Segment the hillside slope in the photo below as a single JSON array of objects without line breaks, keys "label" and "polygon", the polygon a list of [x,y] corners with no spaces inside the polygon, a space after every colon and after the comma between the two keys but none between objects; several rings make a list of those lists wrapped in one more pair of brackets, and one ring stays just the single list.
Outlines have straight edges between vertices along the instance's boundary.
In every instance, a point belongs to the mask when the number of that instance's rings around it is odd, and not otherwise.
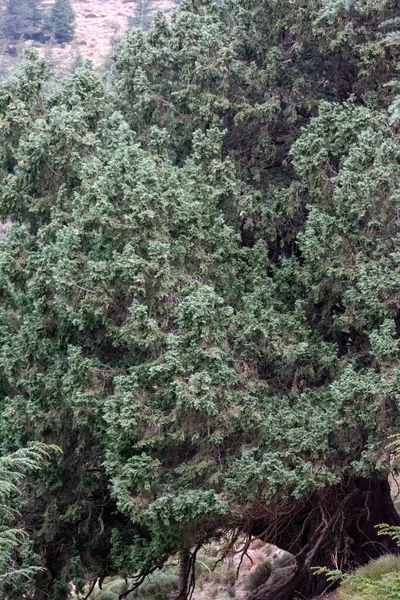
[{"label": "hillside slope", "polygon": [[[39,47],[40,53],[56,63],[67,67],[75,61],[88,58],[97,66],[101,65],[109,54],[112,48],[113,41],[121,37],[128,27],[129,18],[135,16],[135,11],[140,9],[140,0],[129,2],[121,0],[71,0],[76,17],[76,31],[74,40],[69,44],[48,44]],[[175,8],[176,4],[175,0],[153,0],[152,5],[152,11],[160,10],[169,13]],[[45,0],[42,7],[47,7],[52,4],[52,0]]]}]

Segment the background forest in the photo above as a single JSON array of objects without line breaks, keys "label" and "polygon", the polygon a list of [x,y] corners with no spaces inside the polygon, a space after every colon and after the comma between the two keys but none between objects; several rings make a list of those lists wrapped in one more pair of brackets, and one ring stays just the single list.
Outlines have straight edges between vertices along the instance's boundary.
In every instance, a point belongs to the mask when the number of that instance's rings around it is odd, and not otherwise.
[{"label": "background forest", "polygon": [[[4,600],[43,600],[189,597],[200,575],[199,559],[211,573],[205,548],[218,560],[247,553],[255,539],[276,544],[284,554],[278,570],[266,564],[247,590],[248,600],[312,599],[334,587],[338,576],[385,554],[398,554],[400,518],[392,501],[388,476],[396,467],[396,449],[387,438],[400,432],[400,289],[398,76],[400,3],[396,0],[335,1],[309,0],[184,0],[170,18],[159,12],[148,31],[133,26],[119,43],[109,69],[102,75],[87,61],[58,83],[36,49],[27,47],[21,67],[0,86],[0,217],[5,225],[0,246],[0,494],[0,589]],[[343,600],[390,600],[400,597],[399,561],[390,556],[389,574],[379,571],[377,586],[365,574],[342,586]],[[225,572],[226,594],[218,598],[235,597],[235,574]],[[99,590],[104,579],[119,588]]]}]

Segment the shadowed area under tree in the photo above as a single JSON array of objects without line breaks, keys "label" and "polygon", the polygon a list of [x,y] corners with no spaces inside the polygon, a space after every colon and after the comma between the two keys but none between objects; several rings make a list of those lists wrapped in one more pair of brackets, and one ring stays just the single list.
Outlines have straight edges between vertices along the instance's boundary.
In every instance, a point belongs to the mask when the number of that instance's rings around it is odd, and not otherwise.
[{"label": "shadowed area under tree", "polygon": [[[297,508],[281,506],[281,510],[284,514],[286,509],[291,515],[279,518],[279,509],[275,521],[268,525],[265,532],[257,531],[258,535],[270,535],[270,528],[278,532],[274,537],[277,545],[295,555],[298,566],[293,574],[293,567],[289,566],[276,583],[269,581],[249,595],[249,600],[285,600],[298,592],[309,598],[324,593],[329,587],[324,575],[317,577],[310,568],[316,565],[332,564],[341,570],[349,570],[387,553],[400,554],[400,549],[394,540],[387,536],[379,536],[375,525],[383,523],[400,526],[400,517],[394,507],[387,481],[359,479],[320,492]],[[281,580],[286,580],[283,586]]]}]

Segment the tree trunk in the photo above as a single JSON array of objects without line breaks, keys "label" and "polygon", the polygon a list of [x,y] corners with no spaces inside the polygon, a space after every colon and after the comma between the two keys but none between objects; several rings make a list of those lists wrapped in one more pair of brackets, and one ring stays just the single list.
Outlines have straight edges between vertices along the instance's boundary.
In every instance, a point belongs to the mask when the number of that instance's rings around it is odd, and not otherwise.
[{"label": "tree trunk", "polygon": [[188,595],[188,580],[190,565],[190,549],[184,549],[180,551],[179,560],[179,568],[178,591],[178,598],[181,600],[186,600]]},{"label": "tree trunk", "polygon": [[48,600],[50,597],[50,590],[53,582],[53,578],[51,573],[47,568],[38,576],[35,587],[33,598],[33,600]]},{"label": "tree trunk", "polygon": [[[310,568],[322,566],[346,572],[386,553],[400,553],[400,549],[392,539],[386,536],[378,536],[375,526],[381,523],[400,526],[400,518],[391,500],[389,483],[385,480],[356,479],[344,484],[327,488],[316,493],[294,511],[282,510],[281,517],[277,514],[273,524],[264,522],[264,530],[261,534],[261,522],[253,533],[273,542],[279,547],[293,554],[295,558],[293,565],[280,568],[261,586],[249,595],[248,600],[292,600],[297,595],[308,600],[330,588],[324,576],[315,576]],[[271,536],[272,530],[275,530],[275,536]]]}]

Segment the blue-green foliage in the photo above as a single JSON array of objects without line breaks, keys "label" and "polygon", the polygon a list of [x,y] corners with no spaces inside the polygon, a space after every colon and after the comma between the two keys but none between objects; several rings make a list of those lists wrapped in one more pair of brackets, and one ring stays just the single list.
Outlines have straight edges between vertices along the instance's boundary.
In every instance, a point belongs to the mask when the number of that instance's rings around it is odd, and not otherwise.
[{"label": "blue-green foliage", "polygon": [[[270,526],[269,532],[284,531],[294,513],[302,524],[304,503],[310,502],[310,517],[326,522],[330,508],[324,505],[325,493],[344,482],[384,478],[389,469],[385,447],[387,435],[399,429],[397,348],[399,292],[398,203],[400,142],[385,109],[393,98],[381,90],[393,72],[393,59],[377,51],[384,35],[367,20],[383,18],[383,7],[354,20],[319,19],[322,3],[237,1],[220,6],[201,0],[187,0],[170,23],[159,14],[151,32],[133,31],[124,39],[117,55],[115,81],[110,89],[87,63],[50,95],[43,92],[46,75],[42,62],[33,54],[21,72],[0,89],[0,217],[13,225],[0,252],[0,445],[22,447],[31,439],[57,443],[65,452],[30,483],[22,518],[25,527],[34,530],[35,551],[56,581],[37,581],[56,600],[67,597],[66,583],[74,579],[80,592],[85,582],[109,571],[133,577],[161,566],[170,556],[236,529]],[[324,529],[347,545],[350,534]],[[327,557],[337,544],[324,539]]]}]

